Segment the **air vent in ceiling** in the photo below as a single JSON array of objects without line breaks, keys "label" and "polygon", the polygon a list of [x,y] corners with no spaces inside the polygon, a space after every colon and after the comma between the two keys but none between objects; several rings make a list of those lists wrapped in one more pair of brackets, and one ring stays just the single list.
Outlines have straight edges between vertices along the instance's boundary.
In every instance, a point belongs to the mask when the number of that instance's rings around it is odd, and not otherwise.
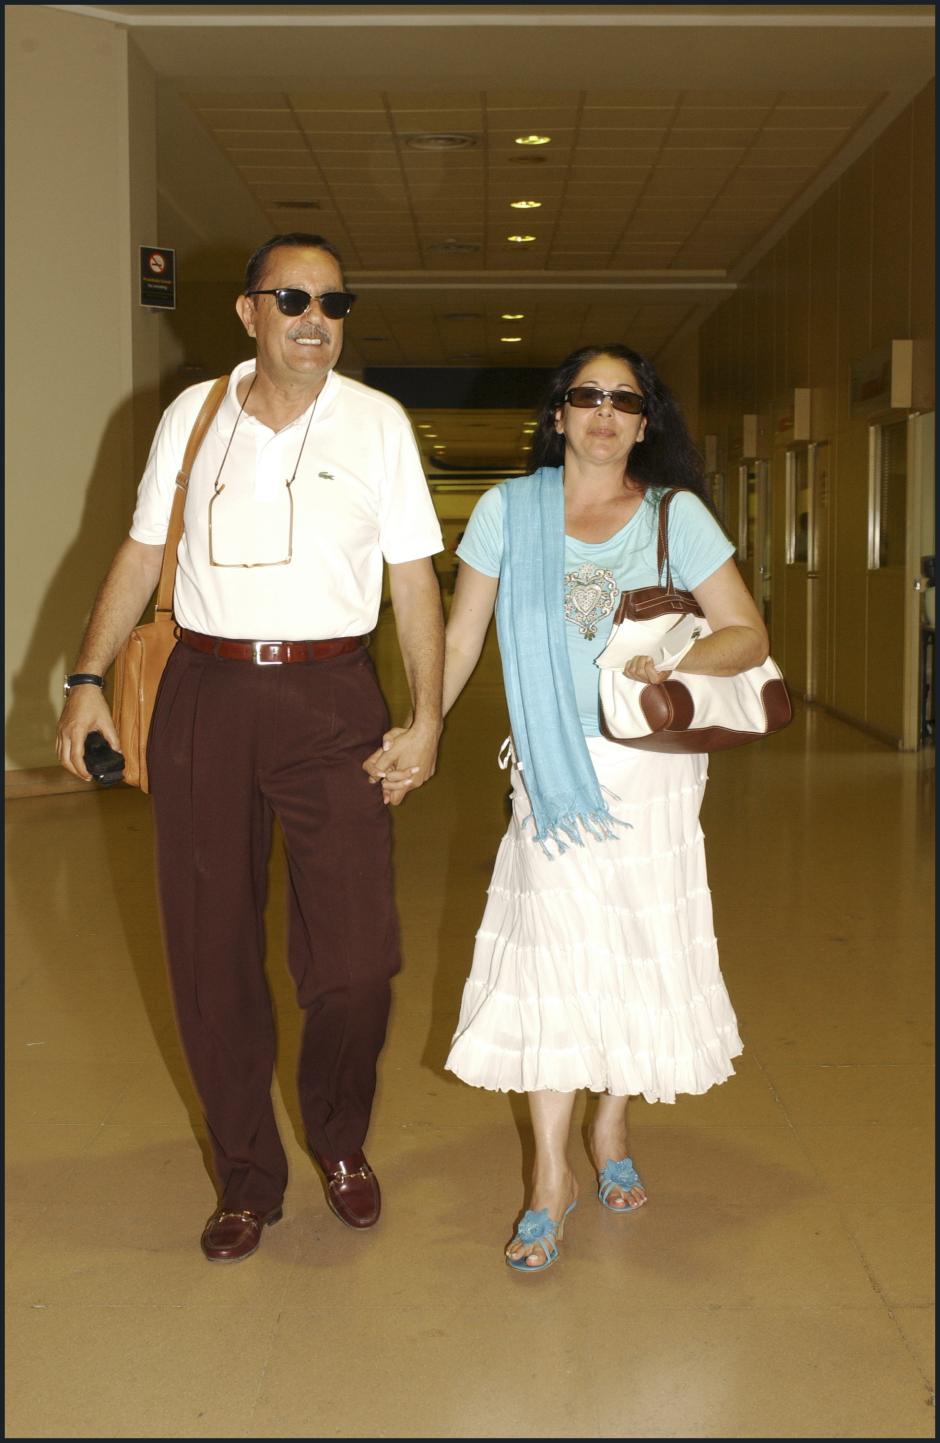
[{"label": "air vent in ceiling", "polygon": [[405,143],[408,148],[421,150],[444,151],[476,147],[480,138],[474,134],[466,133],[445,132],[447,133],[420,133],[407,136]]},{"label": "air vent in ceiling", "polygon": [[456,238],[448,238],[428,246],[429,250],[435,253],[452,254],[467,254],[476,252],[481,249],[479,244],[467,241],[462,241]]},{"label": "air vent in ceiling", "polygon": [[542,155],[526,154],[506,157],[508,163],[526,165],[536,165],[546,163],[547,157]]},{"label": "air vent in ceiling", "polygon": [[293,200],[289,199],[274,201],[272,207],[276,209],[299,210],[319,210],[322,208],[320,202],[307,199],[302,200],[298,199]]},{"label": "air vent in ceiling", "polygon": [[465,321],[483,319],[483,314],[479,312],[454,312],[450,313],[444,313],[443,319],[454,321]]}]

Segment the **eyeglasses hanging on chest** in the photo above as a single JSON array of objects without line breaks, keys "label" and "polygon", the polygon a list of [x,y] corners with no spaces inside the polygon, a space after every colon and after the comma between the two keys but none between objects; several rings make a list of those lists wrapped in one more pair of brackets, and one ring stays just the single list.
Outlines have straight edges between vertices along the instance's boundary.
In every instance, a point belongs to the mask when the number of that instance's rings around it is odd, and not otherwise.
[{"label": "eyeglasses hanging on chest", "polygon": [[[221,478],[235,434],[254,384],[253,378],[232,430],[214,484],[208,507],[208,541],[209,563],[212,567],[246,569],[290,565],[293,554],[295,507],[293,488],[316,407],[314,400],[291,476],[284,481],[284,492],[279,496],[266,498],[263,502],[248,500],[242,494],[235,505],[225,506],[223,499],[227,484]],[[229,559],[245,547],[246,543],[256,559]],[[230,490],[229,503],[234,499]]]}]

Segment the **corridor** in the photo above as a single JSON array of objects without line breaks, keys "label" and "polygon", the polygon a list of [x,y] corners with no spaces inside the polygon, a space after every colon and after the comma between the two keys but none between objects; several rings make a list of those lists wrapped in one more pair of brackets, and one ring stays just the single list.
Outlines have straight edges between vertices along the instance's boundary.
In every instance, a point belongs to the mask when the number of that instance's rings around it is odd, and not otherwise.
[{"label": "corridor", "polygon": [[[303,1151],[293,1081],[299,1026],[283,956],[283,857],[272,858],[269,972],[280,1028],[279,1115],[293,1170],[283,1220],[242,1267],[207,1267],[198,1236],[214,1204],[197,1108],[178,1048],[164,980],[152,883],[149,801],[135,790],[16,799],[8,804],[7,1437],[556,1437],[919,1438],[932,1436],[931,920],[933,753],[901,754],[819,711],[799,707],[792,727],[771,741],[713,758],[703,817],[722,965],[746,1047],[733,1079],[710,1094],[668,1106],[631,1103],[632,1149],[651,1198],[638,1216],[618,1219],[595,1203],[590,1167],[576,1133],[573,1156],[582,1191],[556,1269],[524,1280],[505,1267],[501,1252],[523,1207],[531,1144],[523,1098],[468,1089],[442,1070],[504,817],[506,778],[495,765],[505,723],[495,639],[447,725],[437,778],[396,813],[396,858],[404,953],[368,1152],[382,1183],[386,1210],[374,1233],[353,1234],[328,1212],[319,1178]],[[372,646],[394,716],[405,709],[391,619],[385,614]]]}]

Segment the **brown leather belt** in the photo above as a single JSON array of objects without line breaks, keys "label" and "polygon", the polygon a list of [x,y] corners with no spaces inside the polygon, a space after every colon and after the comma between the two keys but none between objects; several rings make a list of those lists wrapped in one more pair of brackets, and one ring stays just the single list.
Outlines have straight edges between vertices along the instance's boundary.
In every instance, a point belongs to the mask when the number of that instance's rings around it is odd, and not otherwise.
[{"label": "brown leather belt", "polygon": [[365,644],[365,637],[351,637],[320,641],[251,641],[216,637],[180,628],[178,634],[180,641],[189,648],[226,660],[248,661],[260,665],[277,665],[318,661],[354,651]]}]

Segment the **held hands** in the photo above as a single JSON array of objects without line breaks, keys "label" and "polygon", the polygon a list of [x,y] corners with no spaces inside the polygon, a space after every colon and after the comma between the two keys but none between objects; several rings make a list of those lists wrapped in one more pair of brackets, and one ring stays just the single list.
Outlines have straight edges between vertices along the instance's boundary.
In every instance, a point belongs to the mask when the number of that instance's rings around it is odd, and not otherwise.
[{"label": "held hands", "polygon": [[623,674],[643,684],[660,684],[666,681],[671,674],[670,670],[660,671],[649,656],[636,656],[627,661],[623,668]]},{"label": "held hands", "polygon": [[90,732],[99,731],[111,746],[120,751],[120,740],[108,705],[100,688],[91,684],[81,684],[72,689],[62,710],[56,734],[56,754],[61,765],[83,780],[92,781],[84,763],[84,753],[86,738]]},{"label": "held hands", "polygon": [[423,785],[434,774],[440,730],[414,723],[408,727],[394,727],[384,734],[382,746],[362,763],[372,785],[381,782],[384,804],[396,806],[401,804],[407,794]]}]

